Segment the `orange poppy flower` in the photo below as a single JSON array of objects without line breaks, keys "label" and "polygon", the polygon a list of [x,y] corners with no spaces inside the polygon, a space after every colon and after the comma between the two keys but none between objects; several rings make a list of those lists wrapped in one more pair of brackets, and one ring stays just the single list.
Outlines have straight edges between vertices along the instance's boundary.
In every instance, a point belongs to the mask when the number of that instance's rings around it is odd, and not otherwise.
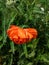
[{"label": "orange poppy flower", "polygon": [[25,30],[34,36],[32,37],[35,38],[37,37],[37,30],[33,28],[25,28],[27,29],[23,29]]},{"label": "orange poppy flower", "polygon": [[32,39],[37,37],[37,33],[36,29],[28,28],[24,29],[14,25],[11,25],[9,29],[7,30],[7,34],[10,39],[11,40],[16,44],[22,44],[27,42],[31,40]]}]

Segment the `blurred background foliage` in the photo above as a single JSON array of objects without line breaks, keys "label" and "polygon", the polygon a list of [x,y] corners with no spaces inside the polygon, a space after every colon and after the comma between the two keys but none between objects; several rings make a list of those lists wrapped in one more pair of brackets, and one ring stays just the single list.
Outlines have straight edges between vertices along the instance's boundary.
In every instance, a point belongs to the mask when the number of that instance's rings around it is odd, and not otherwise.
[{"label": "blurred background foliage", "polygon": [[[43,65],[49,65],[49,0],[0,0],[0,65],[40,65],[38,64]],[[31,27],[36,28],[38,32],[38,36],[37,39],[34,39],[26,44],[20,45],[15,45],[12,41],[11,42],[7,36],[6,31],[9,27],[11,24],[17,25],[23,28]]]}]

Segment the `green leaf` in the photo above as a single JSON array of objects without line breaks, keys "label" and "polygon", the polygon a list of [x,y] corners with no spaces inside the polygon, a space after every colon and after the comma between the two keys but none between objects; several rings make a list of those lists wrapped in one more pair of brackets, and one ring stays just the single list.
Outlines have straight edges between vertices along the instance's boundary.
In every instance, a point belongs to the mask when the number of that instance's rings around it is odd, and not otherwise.
[{"label": "green leaf", "polygon": [[34,65],[32,64],[34,63],[30,62],[26,65]]},{"label": "green leaf", "polygon": [[42,14],[44,15],[45,13],[43,11],[33,10],[33,13]]},{"label": "green leaf", "polygon": [[14,54],[15,48],[14,47],[14,43],[12,42],[10,42],[10,46],[13,54]]},{"label": "green leaf", "polygon": [[37,46],[39,39],[35,39],[32,41],[33,47],[34,50]]},{"label": "green leaf", "polygon": [[39,39],[36,39],[32,40],[31,44],[28,44],[27,47],[29,47],[33,49],[35,49],[37,46]]},{"label": "green leaf", "polygon": [[30,57],[34,57],[35,55],[35,51],[33,51],[29,54],[28,55],[29,59]]},{"label": "green leaf", "polygon": [[24,54],[25,52],[25,57],[28,57],[27,48],[26,44],[21,45],[23,46]]},{"label": "green leaf", "polygon": [[1,37],[0,35],[0,42],[3,38],[2,35]]},{"label": "green leaf", "polygon": [[49,38],[47,42],[47,46],[49,49]]},{"label": "green leaf", "polygon": [[9,60],[8,65],[12,65],[13,61],[13,54],[11,54],[8,60],[8,62]]}]

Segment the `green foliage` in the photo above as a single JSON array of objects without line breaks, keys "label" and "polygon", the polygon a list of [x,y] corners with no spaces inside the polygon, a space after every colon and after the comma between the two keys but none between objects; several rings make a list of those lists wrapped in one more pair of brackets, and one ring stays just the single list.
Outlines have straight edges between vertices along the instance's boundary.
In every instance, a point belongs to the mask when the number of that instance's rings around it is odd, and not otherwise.
[{"label": "green foliage", "polygon": [[[0,64],[3,65],[40,65],[38,64],[43,65],[49,65],[49,0],[0,0]],[[33,39],[33,40],[25,44],[21,45],[15,45],[12,41],[11,42],[7,36],[6,32],[9,27],[11,24],[17,25],[23,28],[31,27],[36,28],[38,32],[38,36],[37,39]]]}]

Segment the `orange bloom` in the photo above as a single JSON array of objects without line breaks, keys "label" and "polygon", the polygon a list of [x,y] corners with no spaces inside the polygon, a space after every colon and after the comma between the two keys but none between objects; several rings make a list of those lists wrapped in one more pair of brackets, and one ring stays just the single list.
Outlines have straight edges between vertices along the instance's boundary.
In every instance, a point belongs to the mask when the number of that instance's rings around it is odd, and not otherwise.
[{"label": "orange bloom", "polygon": [[27,29],[23,29],[25,30],[34,36],[32,37],[35,38],[37,37],[37,30],[33,28],[25,28]]},{"label": "orange bloom", "polygon": [[27,42],[31,40],[32,39],[37,37],[37,33],[36,29],[29,28],[23,29],[17,26],[13,25],[12,24],[8,30],[7,29],[7,34],[10,39],[11,40],[16,44],[22,44]]}]

